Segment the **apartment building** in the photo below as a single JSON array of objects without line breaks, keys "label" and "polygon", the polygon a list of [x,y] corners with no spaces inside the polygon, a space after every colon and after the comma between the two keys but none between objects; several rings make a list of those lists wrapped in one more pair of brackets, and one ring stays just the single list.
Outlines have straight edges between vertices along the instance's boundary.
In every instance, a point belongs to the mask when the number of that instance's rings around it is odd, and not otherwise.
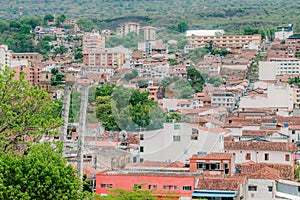
[{"label": "apartment building", "polygon": [[121,36],[122,37],[123,37],[130,33],[131,32],[135,32],[133,33],[139,34],[140,28],[140,24],[132,22],[126,22],[128,23],[121,24],[117,29],[117,35]]},{"label": "apartment building", "polygon": [[156,28],[154,27],[148,26],[144,26],[140,28],[139,33],[139,34],[143,36],[143,40],[146,41],[152,41],[156,40]]},{"label": "apartment building", "polygon": [[125,61],[125,58],[124,53],[114,52],[108,52],[103,51],[103,52],[83,53],[83,58],[84,62],[83,62],[85,66],[89,68],[89,70],[94,71],[98,71],[101,69],[109,68],[113,68],[116,69],[121,68]]},{"label": "apartment building", "polygon": [[6,66],[10,67],[11,66],[12,52],[11,50],[8,50],[8,46],[6,45],[0,45],[0,69],[2,69]]},{"label": "apartment building", "polygon": [[223,106],[233,108],[236,104],[236,95],[231,92],[213,92],[211,98],[211,105],[214,107],[219,107]]},{"label": "apartment building", "polygon": [[293,35],[293,24],[288,24],[290,25],[286,26],[277,27],[277,29],[275,33],[275,39],[284,40],[288,38],[289,36]]},{"label": "apartment building", "polygon": [[92,53],[102,51],[104,51],[105,47],[105,35],[101,35],[99,31],[94,31],[90,33],[86,33],[83,37],[82,42],[83,43],[82,48],[83,53]]},{"label": "apartment building", "polygon": [[260,61],[259,64],[259,79],[262,80],[276,80],[276,76],[285,75],[285,74],[290,75],[299,75],[300,71],[300,60],[296,58],[274,58],[267,61]]},{"label": "apartment building", "polygon": [[261,43],[261,35],[257,34],[253,35],[233,35],[213,36],[203,36],[191,35],[189,38],[189,45],[195,47],[195,48],[208,46],[211,41],[212,41],[214,47],[217,48],[243,49],[248,48],[250,49],[255,43],[258,47]]}]

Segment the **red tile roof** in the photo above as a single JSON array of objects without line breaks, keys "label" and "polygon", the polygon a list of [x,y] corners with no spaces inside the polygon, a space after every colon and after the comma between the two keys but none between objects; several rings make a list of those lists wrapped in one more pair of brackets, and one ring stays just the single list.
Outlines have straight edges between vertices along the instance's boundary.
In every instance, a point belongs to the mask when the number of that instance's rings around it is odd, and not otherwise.
[{"label": "red tile roof", "polygon": [[256,179],[269,179],[278,181],[280,178],[279,170],[266,166],[252,174],[249,175],[249,178]]},{"label": "red tile roof", "polygon": [[[243,175],[252,176],[250,175],[257,173],[255,172],[264,173],[262,169],[262,168],[267,167],[272,168],[278,171],[279,171],[279,177],[282,179],[293,180],[294,178],[294,170],[292,166],[287,164],[283,164],[267,163],[256,163],[252,161],[253,162],[249,162],[241,164],[236,164],[236,166],[239,165],[241,166],[241,175]],[[262,170],[261,172],[258,171],[261,170]]]},{"label": "red tile roof", "polygon": [[277,131],[275,130],[243,130],[242,132],[242,136],[254,136],[252,137],[260,136],[264,136],[269,135]]},{"label": "red tile roof", "polygon": [[207,154],[195,154],[192,156],[192,160],[193,158],[197,159],[214,160],[219,160],[223,159],[230,160],[232,159],[232,155],[234,154],[231,153],[211,153]]},{"label": "red tile roof", "polygon": [[196,188],[196,189],[205,190],[226,190],[237,191],[239,188],[241,184],[245,182],[245,179],[241,177],[238,179],[239,178],[232,179],[234,178],[220,178],[216,179],[216,178],[203,179],[199,179],[199,182]]},{"label": "red tile roof", "polygon": [[292,152],[296,152],[297,150],[295,143],[289,142],[224,142],[224,149],[227,150],[262,150],[275,151]]}]

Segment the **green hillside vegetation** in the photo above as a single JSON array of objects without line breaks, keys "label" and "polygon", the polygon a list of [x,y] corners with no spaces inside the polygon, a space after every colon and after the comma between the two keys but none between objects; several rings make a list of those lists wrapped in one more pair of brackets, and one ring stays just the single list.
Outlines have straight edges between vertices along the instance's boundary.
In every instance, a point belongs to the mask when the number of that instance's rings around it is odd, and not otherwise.
[{"label": "green hillside vegetation", "polygon": [[189,28],[210,29],[222,28],[229,32],[239,32],[244,27],[248,25],[261,28],[268,28],[283,24],[299,22],[300,18],[297,14],[300,7],[299,2],[292,0],[226,0],[164,0],[166,1],[158,0],[58,0],[54,1],[46,0],[20,0],[16,1],[2,0],[0,11],[0,19],[18,19],[19,15],[19,7],[23,7],[23,17],[34,15],[39,16],[43,16],[47,13],[54,13],[58,16],[63,13],[68,18],[74,18],[85,17],[93,19],[94,23],[99,26],[104,23],[108,26],[115,26],[124,21],[135,21],[144,24],[152,25],[160,27],[176,26],[181,22],[186,22]]}]

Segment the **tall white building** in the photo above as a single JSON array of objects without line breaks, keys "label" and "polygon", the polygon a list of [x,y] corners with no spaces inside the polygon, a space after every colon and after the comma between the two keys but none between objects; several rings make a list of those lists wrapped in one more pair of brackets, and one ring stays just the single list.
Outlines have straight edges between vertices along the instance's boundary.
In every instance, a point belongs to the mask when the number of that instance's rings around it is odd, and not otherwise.
[{"label": "tall white building", "polygon": [[287,74],[290,75],[299,75],[300,71],[300,60],[296,58],[291,58],[287,59],[281,58],[275,58],[277,59],[272,59],[269,61],[263,61],[259,62],[259,79],[262,80],[276,80],[276,76],[281,75]]},{"label": "tall white building", "polygon": [[82,42],[82,51],[85,53],[91,53],[104,51],[105,47],[105,35],[100,34],[100,32],[98,31],[94,31],[90,33],[86,33],[83,37]]},{"label": "tall white building", "polygon": [[0,45],[0,68],[2,69],[6,66],[11,67],[12,53],[12,51],[10,50],[8,50],[8,46],[6,45]]}]

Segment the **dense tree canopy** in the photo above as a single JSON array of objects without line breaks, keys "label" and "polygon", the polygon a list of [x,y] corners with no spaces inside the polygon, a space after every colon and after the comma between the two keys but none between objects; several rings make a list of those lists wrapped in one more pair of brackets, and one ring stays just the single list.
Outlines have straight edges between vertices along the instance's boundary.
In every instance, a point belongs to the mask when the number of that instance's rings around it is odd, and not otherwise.
[{"label": "dense tree canopy", "polygon": [[76,177],[76,172],[71,165],[67,166],[66,161],[59,152],[55,151],[49,144],[45,143],[46,144],[36,144],[30,149],[27,155],[23,155],[10,153],[6,154],[0,151],[0,199],[7,199],[5,200],[14,199],[55,199],[59,200],[64,199],[72,199],[76,200],[82,198],[82,194],[79,192],[80,184],[80,179]]},{"label": "dense tree canopy", "polygon": [[31,143],[39,140],[43,134],[48,132],[61,125],[61,120],[57,114],[53,112],[59,105],[52,101],[50,95],[45,91],[36,86],[31,86],[24,78],[24,73],[20,73],[20,80],[14,80],[15,73],[7,67],[0,74],[0,149],[5,152],[16,150],[18,150],[22,152],[27,150]]}]

